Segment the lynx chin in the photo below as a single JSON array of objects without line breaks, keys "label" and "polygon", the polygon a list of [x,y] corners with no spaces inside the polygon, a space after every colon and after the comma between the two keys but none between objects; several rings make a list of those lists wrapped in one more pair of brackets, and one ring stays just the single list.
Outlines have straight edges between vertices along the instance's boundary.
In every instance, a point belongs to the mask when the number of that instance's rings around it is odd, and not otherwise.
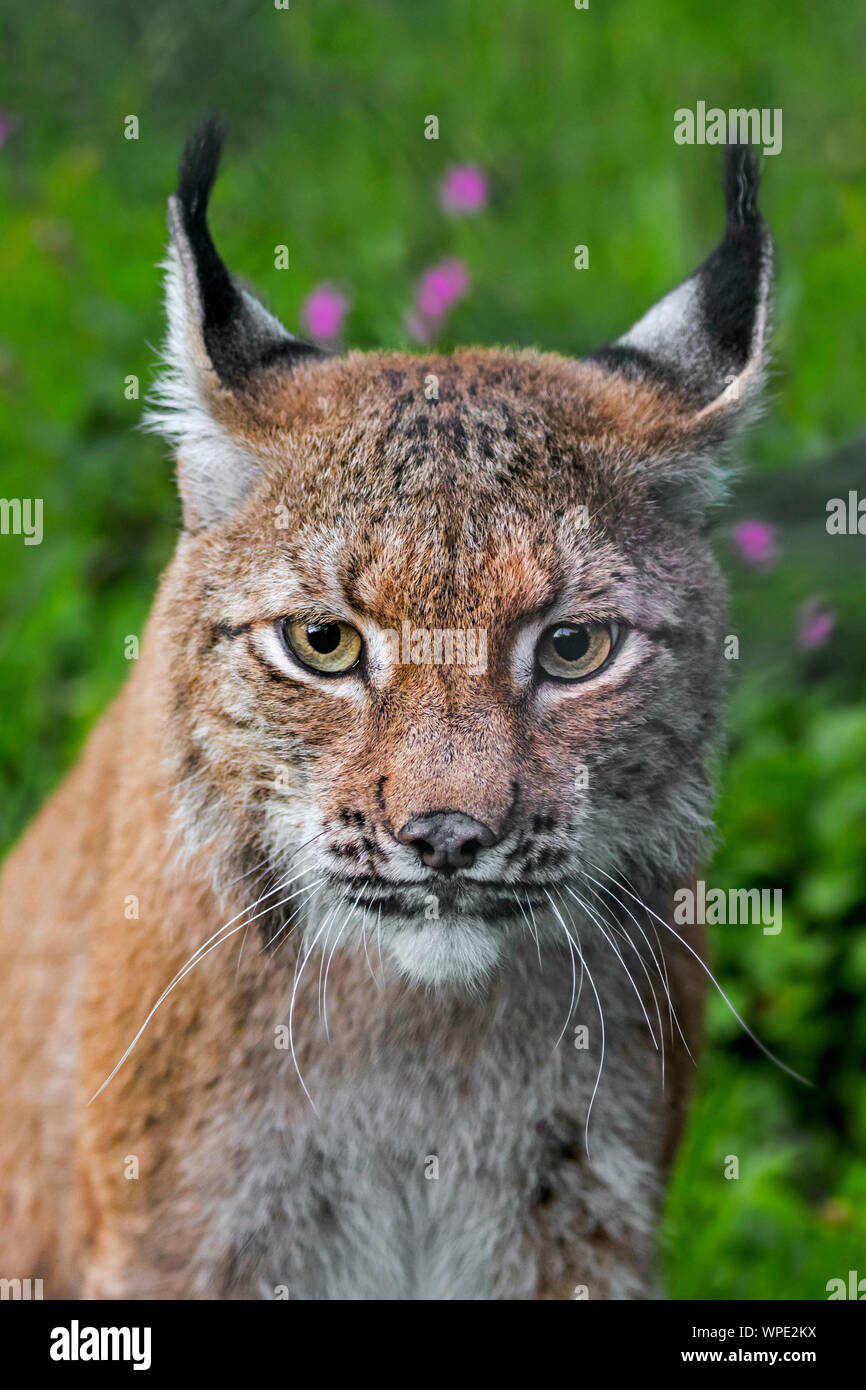
[{"label": "lynx chin", "polygon": [[[705,514],[724,487],[723,449],[759,400],[767,352],[773,245],[756,207],[757,161],[749,146],[728,147],[724,167],[725,233],[701,267],[612,343],[579,361],[535,350],[330,355],[288,332],[223,265],[206,221],[223,135],[212,120],[190,137],[169,209],[165,364],[147,419],[174,451],[184,522],[128,683],[92,734],[79,762],[14,851],[2,875],[0,1268],[43,1280],[49,1297],[255,1300],[287,1287],[293,1299],[568,1299],[579,1285],[594,1299],[658,1298],[654,1232],[688,1104],[708,975],[701,924],[673,925],[673,897],[699,870],[709,827],[723,690],[724,586],[706,539]],[[416,633],[484,634],[484,661],[414,659]]]}]

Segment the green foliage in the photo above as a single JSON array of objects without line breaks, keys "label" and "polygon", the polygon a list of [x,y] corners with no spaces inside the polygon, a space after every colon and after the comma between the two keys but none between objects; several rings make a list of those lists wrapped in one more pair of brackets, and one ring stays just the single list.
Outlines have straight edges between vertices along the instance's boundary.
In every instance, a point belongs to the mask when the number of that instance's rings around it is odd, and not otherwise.
[{"label": "green foliage", "polygon": [[[448,322],[441,346],[473,341],[584,351],[616,334],[703,257],[720,233],[717,150],[674,146],[673,110],[696,103],[783,109],[784,152],[766,161],[762,204],[778,238],[780,271],[772,412],[744,447],[750,481],[719,525],[742,658],[733,665],[731,747],[722,769],[718,853],[704,875],[713,886],[782,888],[784,929],[774,937],[748,926],[713,929],[714,969],[737,1008],[772,1051],[815,1083],[804,1087],[762,1057],[716,1000],[692,1123],[671,1194],[664,1243],[675,1297],[823,1297],[827,1279],[863,1265],[866,1174],[864,853],[866,717],[858,707],[866,659],[862,538],[826,538],[823,502],[862,479],[860,452],[825,460],[862,427],[866,337],[860,303],[866,232],[861,54],[866,20],[862,7],[762,0],[736,7],[686,3],[500,3],[294,0],[285,12],[261,0],[133,6],[75,0],[61,6],[15,8],[15,42],[5,45],[3,110],[18,119],[0,154],[2,321],[0,325],[0,451],[3,495],[45,498],[45,543],[35,548],[0,539],[0,578],[5,620],[0,645],[2,843],[8,844],[63,772],[126,672],[124,636],[141,631],[158,573],[172,548],[178,515],[169,463],[157,442],[133,433],[141,402],[124,398],[124,378],[135,373],[146,391],[162,330],[157,265],[164,243],[164,210],[183,133],[211,107],[227,115],[232,133],[212,215],[216,236],[229,264],[247,274],[291,329],[306,294],[323,279],[341,284],[353,302],[345,331],[351,347],[402,347],[416,278],[430,263],[454,254],[467,262],[473,287]],[[435,194],[446,167],[477,162],[490,173],[492,202],[478,217],[449,220]],[[779,562],[771,572],[748,571],[729,544],[730,520],[752,514],[779,526]],[[795,650],[796,608],[815,596],[837,608],[837,630],[820,653]],[[590,246],[590,270],[573,269],[574,244]],[[291,271],[274,269],[274,245],[290,246]],[[423,140],[424,117],[439,115],[440,140]],[[139,116],[140,140],[123,140],[123,118]],[[740,1178],[722,1176],[728,1154],[739,1156]]]},{"label": "green foliage", "polygon": [[[866,1232],[866,1137],[862,1069],[866,1046],[866,1010],[863,1005],[866,958],[866,709],[830,706],[825,695],[795,691],[739,699],[734,706],[734,745],[726,767],[718,817],[721,844],[705,878],[715,887],[775,887],[782,890],[782,930],[767,936],[761,926],[720,926],[713,929],[714,970],[737,1009],[767,1046],[812,1084],[804,1086],[757,1054],[719,998],[711,1007],[708,1054],[701,1069],[699,1097],[671,1196],[666,1234],[671,1291],[677,1297],[814,1298],[825,1296],[826,1281],[859,1266]],[[724,1177],[726,1156],[739,1158],[739,1178]]]}]

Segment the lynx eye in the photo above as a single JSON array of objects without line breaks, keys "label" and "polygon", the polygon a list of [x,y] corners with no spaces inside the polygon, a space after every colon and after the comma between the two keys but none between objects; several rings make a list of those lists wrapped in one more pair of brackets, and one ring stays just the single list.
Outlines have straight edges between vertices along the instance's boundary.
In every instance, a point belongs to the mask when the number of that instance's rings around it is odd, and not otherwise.
[{"label": "lynx eye", "polygon": [[616,623],[600,622],[579,624],[560,624],[549,628],[541,635],[536,652],[537,661],[543,672],[549,676],[562,681],[578,681],[598,672],[608,660],[615,646],[618,630]]},{"label": "lynx eye", "polygon": [[362,637],[355,628],[345,622],[293,622],[286,619],[281,624],[283,638],[290,651],[302,665],[314,671],[328,675],[337,675],[346,673],[356,666],[362,650]]}]

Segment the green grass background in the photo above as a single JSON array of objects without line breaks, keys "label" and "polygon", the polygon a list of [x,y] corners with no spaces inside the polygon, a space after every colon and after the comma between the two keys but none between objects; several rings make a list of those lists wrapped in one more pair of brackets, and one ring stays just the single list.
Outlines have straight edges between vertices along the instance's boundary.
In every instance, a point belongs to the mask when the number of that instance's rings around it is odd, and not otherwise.
[{"label": "green grass background", "polygon": [[[440,343],[532,344],[578,354],[617,334],[703,257],[721,233],[718,150],[673,144],[673,110],[696,104],[782,108],[783,153],[765,161],[762,206],[776,234],[779,264],[775,366],[768,417],[742,447],[743,481],[716,525],[742,651],[732,679],[731,741],[722,776],[717,853],[705,876],[712,885],[784,889],[783,933],[722,926],[712,932],[717,972],[736,1005],[767,1044],[816,1084],[803,1088],[762,1059],[716,1000],[694,1114],[670,1198],[664,1236],[668,1281],[674,1298],[824,1298],[827,1280],[866,1267],[866,1041],[864,904],[866,797],[864,538],[825,535],[825,500],[863,484],[866,208],[863,68],[866,11],[847,3],[594,0],[581,12],[568,1],[293,1],[286,12],[266,0],[187,4],[20,6],[1,0],[4,62],[0,111],[16,122],[0,154],[0,453],[3,497],[44,497],[45,541],[39,548],[1,537],[0,837],[8,845],[75,756],[87,732],[126,674],[123,637],[140,631],[179,524],[170,463],[157,441],[133,432],[141,402],[124,399],[124,379],[133,372],[147,388],[162,333],[159,278],[166,204],[184,131],[213,107],[227,116],[232,133],[211,219],[226,262],[250,279],[291,329],[306,294],[323,279],[341,285],[352,300],[346,342],[358,348],[405,346],[404,320],[419,273],[446,254],[465,259],[473,288],[449,320]],[[453,162],[477,162],[490,174],[491,202],[481,215],[454,222],[438,207],[437,182]],[[778,561],[769,571],[748,571],[730,543],[730,524],[750,516],[778,526]],[[831,604],[838,616],[833,636],[818,652],[801,653],[794,642],[796,610],[807,599]],[[574,244],[590,246],[590,270],[573,269]],[[290,245],[291,270],[274,270],[276,244]],[[139,117],[139,141],[123,139],[124,117]],[[426,115],[439,116],[440,140],[424,140]],[[726,1155],[739,1157],[739,1180],[723,1178]]]}]

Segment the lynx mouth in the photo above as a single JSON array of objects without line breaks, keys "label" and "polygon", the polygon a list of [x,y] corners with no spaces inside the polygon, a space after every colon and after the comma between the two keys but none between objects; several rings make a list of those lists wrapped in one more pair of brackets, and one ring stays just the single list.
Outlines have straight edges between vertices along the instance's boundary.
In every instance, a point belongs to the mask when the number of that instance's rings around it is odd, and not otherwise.
[{"label": "lynx mouth", "polygon": [[468,877],[436,876],[423,881],[391,880],[369,875],[335,876],[332,881],[348,892],[356,894],[358,905],[395,917],[429,917],[431,905],[435,905],[437,915],[464,915],[487,921],[500,921],[504,918],[521,917],[531,907],[543,907],[547,901],[544,895],[547,885],[538,883],[502,884]]}]

